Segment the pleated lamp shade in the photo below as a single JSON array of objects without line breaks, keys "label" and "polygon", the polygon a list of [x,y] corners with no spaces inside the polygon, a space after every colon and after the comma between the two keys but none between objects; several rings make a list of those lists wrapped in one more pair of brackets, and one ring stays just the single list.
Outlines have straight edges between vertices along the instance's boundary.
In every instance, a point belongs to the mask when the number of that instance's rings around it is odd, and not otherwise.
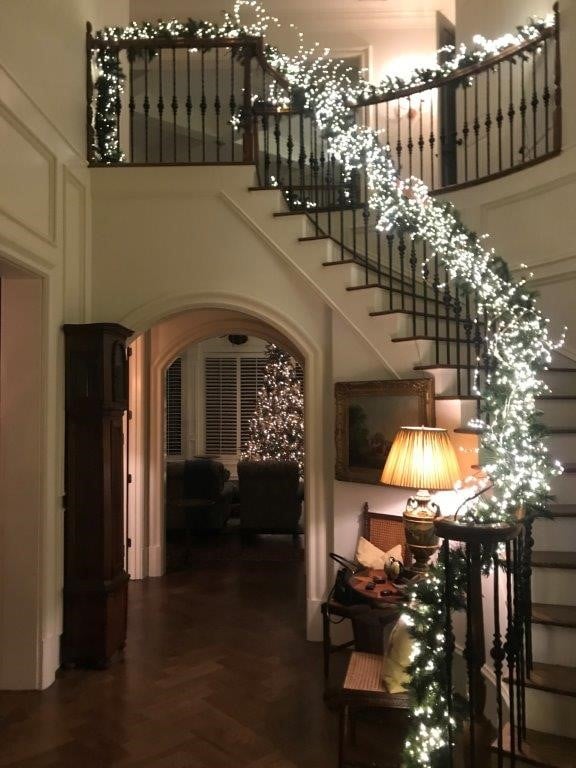
[{"label": "pleated lamp shade", "polygon": [[441,490],[451,490],[460,477],[460,470],[455,451],[445,429],[424,427],[402,427],[396,434],[381,476],[381,484],[434,491]]}]

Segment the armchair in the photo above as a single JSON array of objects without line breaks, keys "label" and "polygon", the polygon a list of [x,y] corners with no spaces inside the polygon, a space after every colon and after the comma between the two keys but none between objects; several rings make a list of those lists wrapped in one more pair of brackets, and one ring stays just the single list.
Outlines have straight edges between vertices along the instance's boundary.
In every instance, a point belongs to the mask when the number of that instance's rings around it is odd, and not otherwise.
[{"label": "armchair", "polygon": [[[167,469],[166,500],[167,504],[167,527],[172,528],[185,528],[194,532],[219,531],[225,526],[231,512],[232,490],[225,484],[230,474],[221,463],[209,458],[197,458],[181,462],[168,462]],[[196,501],[194,508],[186,509],[186,501]],[[206,501],[204,506],[199,501]]]}]

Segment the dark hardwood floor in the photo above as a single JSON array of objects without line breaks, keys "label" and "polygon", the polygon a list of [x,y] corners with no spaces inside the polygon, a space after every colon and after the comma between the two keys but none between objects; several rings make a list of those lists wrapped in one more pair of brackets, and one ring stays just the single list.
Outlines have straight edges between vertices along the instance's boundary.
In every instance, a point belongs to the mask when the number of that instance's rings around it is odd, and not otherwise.
[{"label": "dark hardwood floor", "polygon": [[304,640],[305,592],[303,562],[299,559],[282,562],[203,562],[192,568],[160,579],[131,583],[128,642],[123,658],[106,671],[64,670],[47,692],[0,693],[0,765],[33,768],[53,766],[91,768],[110,766],[156,766],[160,768],[230,768],[235,765],[256,768],[321,768],[335,765],[336,718],[322,703],[321,647]]},{"label": "dark hardwood floor", "polygon": [[[304,639],[305,603],[304,562],[299,558],[278,562],[277,543],[273,562],[243,560],[198,562],[188,570],[173,573],[163,578],[130,583],[128,643],[123,658],[104,671],[62,670],[53,686],[44,692],[0,692],[0,765],[27,768],[136,768],[335,768],[337,761],[337,715],[323,704],[321,646]],[[370,725],[377,743],[381,743],[381,731]],[[294,546],[288,536],[286,546]]]}]

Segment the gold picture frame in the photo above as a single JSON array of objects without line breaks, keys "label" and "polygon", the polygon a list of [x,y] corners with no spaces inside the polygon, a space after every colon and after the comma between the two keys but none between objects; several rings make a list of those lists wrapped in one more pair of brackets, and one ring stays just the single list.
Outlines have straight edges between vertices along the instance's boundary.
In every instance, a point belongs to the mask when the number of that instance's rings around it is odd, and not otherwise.
[{"label": "gold picture frame", "polygon": [[434,397],[434,378],[413,379],[335,383],[335,402],[336,480],[369,484],[378,484],[390,445],[398,429],[402,426],[435,426]]}]

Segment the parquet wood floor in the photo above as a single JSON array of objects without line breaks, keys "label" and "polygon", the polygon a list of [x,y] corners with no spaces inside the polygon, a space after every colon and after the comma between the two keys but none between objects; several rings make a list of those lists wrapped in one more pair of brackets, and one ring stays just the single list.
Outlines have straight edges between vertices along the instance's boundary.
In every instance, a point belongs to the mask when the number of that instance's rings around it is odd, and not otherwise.
[{"label": "parquet wood floor", "polygon": [[[305,606],[304,562],[297,560],[284,562],[205,562],[167,577],[130,584],[128,644],[123,658],[105,671],[62,670],[53,686],[44,692],[0,692],[0,766],[26,768],[301,768],[335,768],[337,761],[337,714],[326,707],[322,698],[321,645],[304,640]],[[382,737],[379,728],[375,733],[377,744]]]}]

